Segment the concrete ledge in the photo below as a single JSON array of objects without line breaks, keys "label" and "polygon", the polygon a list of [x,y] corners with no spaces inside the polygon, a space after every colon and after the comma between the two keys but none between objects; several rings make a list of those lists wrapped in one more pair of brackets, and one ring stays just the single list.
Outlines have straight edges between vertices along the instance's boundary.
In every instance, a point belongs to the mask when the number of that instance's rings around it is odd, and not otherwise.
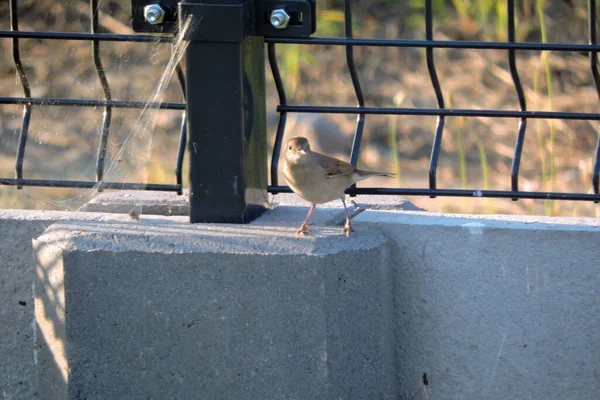
[{"label": "concrete ledge", "polygon": [[0,305],[0,364],[7,368],[0,368],[0,394],[6,399],[30,399],[39,395],[38,389],[36,349],[35,344],[34,293],[35,269],[32,246],[32,239],[39,236],[53,223],[66,220],[125,221],[129,220],[128,216],[93,213],[46,211],[16,210],[0,210]]},{"label": "concrete ledge", "polygon": [[449,214],[422,212],[416,212],[412,210],[374,209],[361,214],[356,221],[372,224],[379,224],[379,226],[396,225],[446,226],[451,227],[462,227],[469,230],[474,227],[480,227],[482,231],[486,229],[549,230],[558,230],[581,231],[600,232],[600,218],[594,218],[556,217],[513,215],[481,215]]},{"label": "concrete ledge", "polygon": [[92,212],[115,213],[120,213],[127,214],[133,211],[140,214],[189,216],[189,203],[188,192],[186,189],[181,196],[173,192],[165,192],[125,190],[122,191],[104,192],[99,194],[81,208],[81,211]]},{"label": "concrete ledge", "polygon": [[[600,307],[598,260],[600,256],[600,219],[449,215],[390,210],[399,204],[386,205],[357,199],[354,222],[356,235],[345,239],[337,225],[344,214],[339,201],[317,208],[309,237],[294,236],[309,207],[290,196],[290,204],[279,205],[249,225],[189,225],[186,217],[141,216],[139,223],[122,214],[0,211],[0,249],[4,270],[0,278],[1,319],[0,330],[0,360],[11,368],[0,370],[0,393],[7,398],[134,398],[150,392],[145,398],[212,398],[410,399],[594,399],[600,391]],[[34,318],[33,283],[36,293]]]},{"label": "concrete ledge", "polygon": [[48,398],[153,398],[254,399],[295,398],[326,399],[349,398],[357,399],[394,398],[393,369],[395,365],[391,324],[391,288],[386,238],[373,229],[362,227],[349,239],[342,236],[338,228],[314,227],[312,236],[296,237],[293,228],[220,225],[193,225],[162,220],[143,219],[141,223],[105,222],[56,223],[34,242],[37,266],[36,317],[40,342],[41,386],[48,389]]},{"label": "concrete ledge", "polygon": [[[94,212],[127,214],[133,211],[139,214],[147,215],[184,216],[189,215],[189,202],[188,191],[184,190],[181,196],[171,192],[150,192],[130,190],[122,190],[124,191],[104,192],[99,194],[82,207],[81,211]],[[358,210],[373,209],[424,211],[410,202],[402,198],[394,196],[358,196],[351,199],[359,205]],[[309,207],[308,203],[294,194],[279,194],[275,195],[269,195],[269,201],[275,210],[279,206]],[[340,200],[318,206],[318,209],[339,209],[343,216],[343,211]]]},{"label": "concrete ledge", "polygon": [[[500,216],[468,216],[368,210],[356,217],[356,226],[369,225],[381,229],[393,244],[393,280],[395,299],[394,322],[399,360],[398,379],[400,398],[410,398],[417,393],[423,398],[460,399],[592,399],[600,396],[600,219],[588,219]],[[419,377],[426,372],[429,385],[424,387]]]}]

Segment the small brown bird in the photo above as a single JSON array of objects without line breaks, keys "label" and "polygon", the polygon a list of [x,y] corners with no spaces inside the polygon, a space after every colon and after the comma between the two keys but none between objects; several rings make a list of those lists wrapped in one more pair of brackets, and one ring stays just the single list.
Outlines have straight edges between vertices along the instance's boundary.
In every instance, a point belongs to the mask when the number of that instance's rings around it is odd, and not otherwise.
[{"label": "small brown bird", "polygon": [[357,169],[350,164],[335,158],[330,157],[311,150],[308,140],[303,137],[294,137],[287,142],[283,172],[290,187],[298,196],[311,203],[310,211],[296,234],[308,234],[308,222],[317,204],[322,204],[340,198],[344,206],[346,217],[346,223],[342,231],[347,237],[352,230],[350,220],[345,202],[345,189],[357,182],[370,177],[377,176],[394,177],[391,173],[366,171]]}]

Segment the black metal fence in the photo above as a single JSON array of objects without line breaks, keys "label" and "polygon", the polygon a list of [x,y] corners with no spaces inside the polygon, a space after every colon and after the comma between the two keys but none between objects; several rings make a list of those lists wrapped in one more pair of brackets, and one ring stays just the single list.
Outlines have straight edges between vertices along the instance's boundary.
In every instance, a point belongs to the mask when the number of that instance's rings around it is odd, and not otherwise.
[{"label": "black metal fence", "polygon": [[[358,115],[349,162],[356,166],[362,141],[365,119],[369,115],[413,115],[438,117],[429,163],[429,186],[421,188],[396,188],[352,187],[346,191],[351,195],[366,194],[481,197],[520,199],[544,199],[600,201],[600,137],[595,149],[591,185],[593,193],[522,191],[519,185],[519,172],[528,119],[600,120],[600,113],[537,111],[528,109],[516,64],[516,51],[538,51],[583,52],[589,54],[590,72],[600,99],[600,77],[597,58],[596,0],[589,0],[589,44],[524,43],[515,41],[515,0],[507,0],[507,42],[433,40],[433,1],[426,0],[424,10],[425,40],[358,39],[353,37],[351,1],[345,0],[345,38],[308,37],[315,31],[315,0],[246,0],[132,1],[133,26],[139,32],[162,32],[160,26],[172,28],[189,16],[202,23],[192,30],[186,55],[186,72],[179,66],[177,73],[186,103],[148,103],[113,99],[100,56],[100,46],[102,41],[167,42],[172,38],[145,34],[125,35],[98,33],[98,0],[90,0],[90,33],[28,32],[19,29],[16,0],[10,0],[10,31],[0,31],[0,38],[12,39],[12,56],[23,90],[23,97],[0,97],[0,104],[23,104],[23,115],[17,152],[14,178],[0,177],[1,185],[156,190],[182,192],[182,173],[184,150],[188,145],[190,157],[190,201],[192,222],[246,222],[263,211],[267,192],[276,194],[291,191],[278,182],[278,166],[288,113],[321,113]],[[139,108],[145,107],[187,111],[187,138],[186,123],[182,124],[173,185],[136,182],[104,182],[104,171],[106,147],[111,125],[111,111],[116,108]],[[32,107],[40,106],[104,107],[105,111],[97,154],[96,181],[39,180],[26,178],[23,166]],[[446,116],[514,118],[518,121],[510,178],[511,190],[438,189],[436,175]],[[505,50],[520,109],[512,110],[446,108],[442,84],[438,78],[434,58],[435,49],[440,48]],[[427,68],[439,108],[366,107],[352,49],[358,46],[411,47],[425,49]],[[21,60],[19,42],[20,38],[59,39],[90,41],[93,51],[93,61],[104,92],[104,99],[34,98],[31,94],[26,73]],[[335,45],[345,47],[347,64],[358,106],[325,106],[288,104],[276,57],[276,47],[285,44]],[[278,112],[280,116],[271,158],[270,185],[267,178],[263,37],[279,98]],[[164,22],[157,24],[141,20],[146,6],[159,3],[165,9]],[[292,15],[289,27],[279,30],[268,16],[281,7]]]},{"label": "black metal fence", "polygon": [[[19,29],[18,0],[10,0],[10,31],[0,31],[0,38],[11,38],[13,62],[23,89],[23,97],[0,97],[0,104],[23,105],[23,113],[16,155],[14,178],[0,177],[0,185],[9,185],[21,188],[25,186],[74,188],[136,189],[182,192],[182,169],[186,138],[185,124],[182,124],[181,137],[175,168],[175,184],[160,184],[137,182],[114,182],[104,181],[106,147],[112,120],[112,110],[116,108],[126,108],[135,109],[154,108],[176,110],[185,110],[185,103],[149,103],[138,101],[116,100],[112,98],[111,90],[100,55],[100,42],[117,41],[157,43],[157,41],[170,42],[172,38],[147,35],[131,35],[98,33],[98,0],[90,0],[90,33],[58,32],[28,32]],[[32,107],[53,107],[51,106],[104,107],[104,114],[96,161],[96,181],[83,181],[40,179],[26,179],[23,169],[23,165],[28,138]],[[21,59],[19,41],[21,39],[74,40],[90,41],[92,48],[94,65],[104,93],[104,99],[42,98],[32,97],[28,77]],[[185,75],[180,65],[176,71],[184,94],[185,92]]]},{"label": "black metal fence", "polygon": [[[431,0],[425,1],[424,23],[426,28],[426,40],[357,39],[353,37],[351,1],[345,0],[345,26],[346,38],[264,38],[268,45],[269,59],[279,94],[280,104],[277,109],[281,116],[272,163],[270,191],[275,193],[290,191],[285,187],[277,185],[277,168],[287,113],[311,113],[358,114],[350,162],[355,165],[358,158],[366,115],[405,115],[438,116],[438,120],[429,163],[429,188],[348,188],[350,194],[421,195],[434,197],[441,196],[484,197],[522,199],[592,200],[596,202],[600,201],[600,136],[596,147],[592,181],[593,194],[577,193],[523,191],[519,189],[519,170],[528,119],[555,119],[600,120],[600,114],[528,110],[523,89],[517,69],[515,55],[516,51],[540,50],[588,52],[590,61],[590,70],[600,99],[600,76],[598,72],[597,52],[600,48],[597,43],[596,26],[596,0],[589,0],[589,44],[524,43],[515,41],[515,0],[507,0],[508,16],[508,42],[446,41],[433,40],[433,9]],[[511,190],[481,190],[437,189],[436,173],[444,129],[445,116],[515,118],[519,121],[511,171]],[[519,100],[520,110],[513,111],[486,109],[479,110],[446,108],[442,88],[435,68],[434,53],[435,48],[478,49],[506,50],[511,74]],[[428,72],[435,92],[438,109],[366,107],[359,78],[355,67],[353,51],[354,46],[414,47],[425,48]],[[354,86],[358,107],[294,105],[287,104],[285,92],[279,72],[275,55],[275,44],[345,45],[348,69]]]}]

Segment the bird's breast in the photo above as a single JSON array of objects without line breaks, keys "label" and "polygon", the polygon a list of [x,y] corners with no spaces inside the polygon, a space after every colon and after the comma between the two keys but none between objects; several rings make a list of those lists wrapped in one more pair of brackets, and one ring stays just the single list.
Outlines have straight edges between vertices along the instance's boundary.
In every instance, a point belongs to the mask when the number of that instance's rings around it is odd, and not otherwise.
[{"label": "bird's breast", "polygon": [[283,171],[286,179],[291,189],[299,196],[310,203],[319,204],[325,203],[333,200],[338,199],[344,195],[344,191],[350,184],[347,179],[333,178],[327,178],[324,170],[318,166],[302,165],[290,165],[285,162]]}]

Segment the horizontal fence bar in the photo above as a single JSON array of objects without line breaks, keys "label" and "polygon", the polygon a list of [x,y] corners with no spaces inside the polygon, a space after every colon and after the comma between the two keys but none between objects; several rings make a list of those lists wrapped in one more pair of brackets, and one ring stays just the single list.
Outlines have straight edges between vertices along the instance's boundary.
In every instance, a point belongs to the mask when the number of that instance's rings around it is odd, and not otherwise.
[{"label": "horizontal fence bar", "polygon": [[160,184],[151,184],[124,182],[106,182],[100,183],[93,181],[50,180],[38,179],[16,179],[0,178],[0,185],[13,186],[49,187],[62,188],[74,188],[89,189],[98,188],[107,189],[130,190],[168,191],[178,191],[182,190],[182,185]]},{"label": "horizontal fence bar", "polygon": [[186,106],[184,102],[164,102],[160,103],[156,102],[131,101],[127,100],[106,100],[84,99],[60,98],[36,98],[14,97],[0,97],[0,104],[27,105],[54,106],[71,106],[94,107],[104,107],[142,109],[146,108],[155,109],[181,110],[185,111]]},{"label": "horizontal fence bar", "polygon": [[[600,52],[600,44],[574,44],[519,42],[512,43],[506,42],[456,41],[396,39],[350,38],[321,38],[317,37],[305,38],[281,38],[265,37],[265,43],[321,45],[342,45],[388,47],[445,48],[480,49],[486,49],[551,51]],[[164,36],[117,34],[100,33],[56,32],[12,31],[0,30],[0,38],[60,39],[65,40],[98,40],[102,41],[166,43],[173,41],[172,35]]]},{"label": "horizontal fence bar", "polygon": [[352,38],[321,38],[317,37],[305,38],[281,38],[265,37],[265,43],[292,44],[321,45],[343,45],[385,47],[439,48],[478,49],[491,49],[506,50],[510,49],[521,50],[548,51],[600,52],[600,45],[596,44],[572,44],[550,43],[516,42],[512,43],[508,42],[457,41],[435,40],[397,39]]},{"label": "horizontal fence bar", "polygon": [[[563,112],[553,111],[491,110],[453,109],[421,108],[366,107],[322,106],[298,105],[279,105],[276,111],[283,112],[308,113],[354,114],[399,115],[444,116],[488,117],[505,118],[526,118],[549,119],[585,120],[600,120],[600,113]],[[130,108],[141,109],[145,108],[175,110],[185,110],[185,103],[175,102],[166,102],[160,103],[152,102],[148,103],[140,101],[77,99],[43,98],[0,97],[0,104],[25,105],[58,106],[110,107],[119,108]]]},{"label": "horizontal fence bar", "polygon": [[[567,200],[586,201],[600,201],[600,194],[572,193],[550,192],[539,192],[509,191],[487,190],[443,189],[409,188],[378,188],[363,187],[354,189],[347,189],[344,193],[352,195],[394,195],[417,196],[427,196],[434,197],[438,196],[455,197],[497,198],[516,199]],[[292,193],[292,190],[287,186],[269,186],[267,190],[271,193]]]},{"label": "horizontal fence bar", "polygon": [[72,32],[48,32],[44,31],[39,32],[31,31],[12,31],[0,30],[0,38],[13,38],[63,40],[94,40],[103,41],[126,42],[138,42],[161,43],[169,43],[173,41],[173,35],[166,36],[154,35],[121,34]]},{"label": "horizontal fence bar", "polygon": [[600,120],[600,113],[563,112],[553,111],[532,111],[510,110],[479,110],[467,109],[407,108],[377,107],[361,107],[327,106],[287,105],[278,105],[277,111],[304,113],[350,114],[404,115],[435,116],[452,116],[510,118],[564,119],[571,120]]}]

